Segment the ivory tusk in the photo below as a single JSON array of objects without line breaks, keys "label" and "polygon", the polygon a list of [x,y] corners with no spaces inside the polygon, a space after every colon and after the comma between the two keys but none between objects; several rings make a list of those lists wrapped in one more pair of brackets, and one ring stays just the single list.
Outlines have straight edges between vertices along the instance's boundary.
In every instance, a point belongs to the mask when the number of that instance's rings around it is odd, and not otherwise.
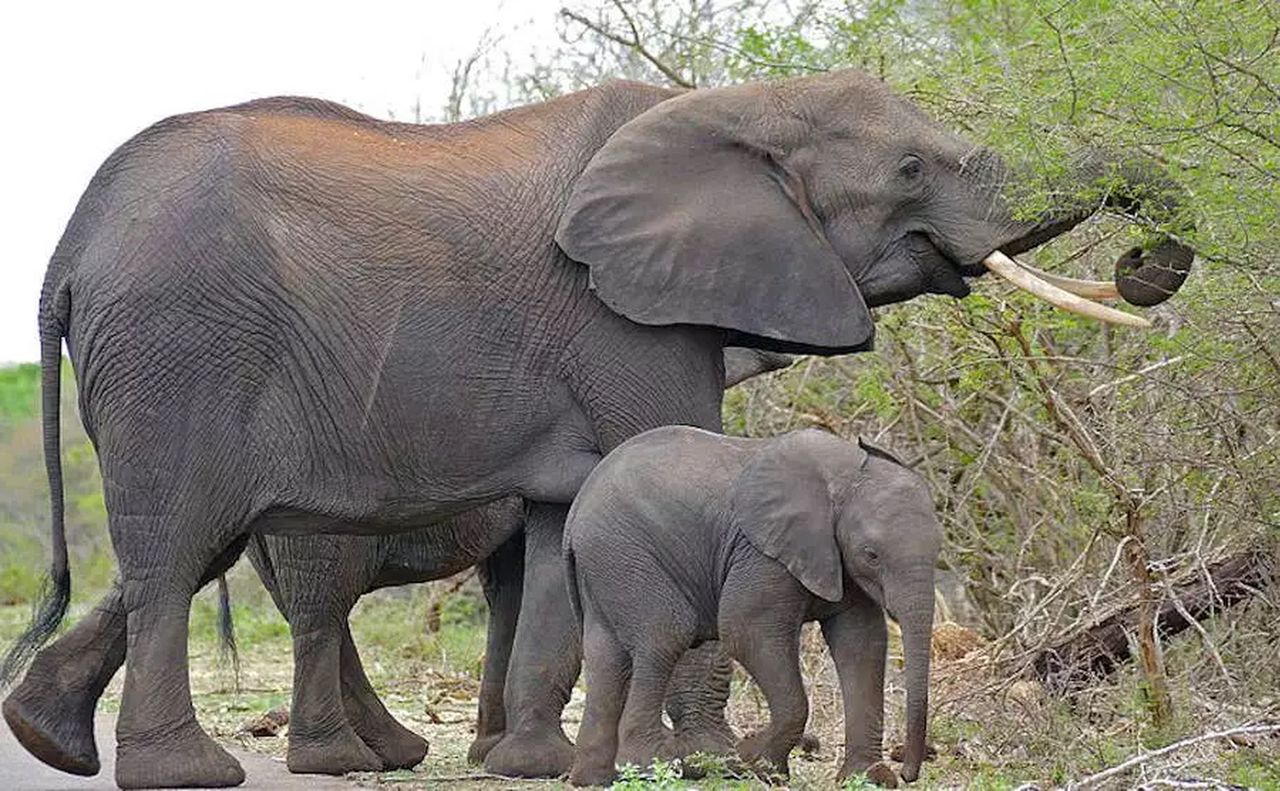
[{"label": "ivory tusk", "polygon": [[1079,315],[1113,324],[1143,328],[1152,326],[1147,319],[1096,303],[1070,292],[1035,275],[1001,252],[996,250],[983,260],[983,264],[992,272],[1008,281],[1016,287],[1034,295],[1062,309]]},{"label": "ivory tusk", "polygon": [[1079,279],[1058,275],[1043,271],[1019,261],[1013,262],[1038,278],[1074,295],[1088,299],[1106,299],[1113,300],[1121,298],[1115,282]]}]

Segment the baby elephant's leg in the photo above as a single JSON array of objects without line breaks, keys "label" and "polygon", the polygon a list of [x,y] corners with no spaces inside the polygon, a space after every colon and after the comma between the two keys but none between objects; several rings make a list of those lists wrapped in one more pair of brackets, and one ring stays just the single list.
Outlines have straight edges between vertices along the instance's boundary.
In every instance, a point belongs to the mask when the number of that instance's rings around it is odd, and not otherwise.
[{"label": "baby elephant's leg", "polygon": [[[577,577],[584,614],[584,634],[592,637],[596,654],[585,659],[588,676],[588,716],[583,718],[583,739],[578,746],[576,782],[604,782],[604,774],[612,775],[615,764],[632,764],[646,769],[656,759],[676,758],[662,715],[664,700],[677,660],[694,641],[697,623],[696,613],[655,558],[643,555],[629,556],[625,574],[618,571],[612,550],[598,548],[576,557]],[[623,657],[629,657],[629,683],[624,681],[618,668],[626,667]],[[592,682],[592,674],[604,679]]]},{"label": "baby elephant's leg", "polygon": [[718,755],[733,755],[737,739],[725,718],[725,707],[729,696],[733,667],[732,662],[718,641],[709,641],[698,647],[686,651],[678,663],[667,693],[666,708],[673,724],[676,749],[683,756],[699,753]]},{"label": "baby elephant's leg", "polygon": [[[742,664],[765,695],[771,719],[767,728],[742,740],[738,754],[749,763],[767,761],[769,772],[789,776],[788,755],[802,737],[808,716],[808,703],[799,665],[799,637],[806,604],[804,595],[792,595],[791,585],[772,586],[757,578],[741,578],[736,585],[731,572],[721,599],[720,636],[732,656]],[[779,595],[761,596],[763,590],[775,591]]]},{"label": "baby elephant's leg", "polygon": [[845,755],[836,782],[843,782],[852,774],[863,772],[874,782],[886,787],[897,787],[897,778],[892,769],[882,761],[882,742],[887,631],[882,609],[866,596],[856,595],[852,607],[823,621],[821,627],[835,665],[842,693],[845,734]]},{"label": "baby elephant's leg", "polygon": [[574,785],[608,785],[614,780],[619,725],[630,679],[630,658],[609,628],[591,615],[589,608],[584,618],[584,666],[587,694],[582,722],[577,736],[575,758],[569,780]]},{"label": "baby elephant's leg", "polygon": [[[647,568],[641,571],[638,578],[646,580],[643,604],[624,611],[629,616],[621,620],[620,636],[631,657],[631,678],[619,728],[618,765],[631,764],[644,769],[657,760],[669,760],[680,756],[662,717],[664,704],[678,661],[693,644],[697,634],[697,616],[692,607],[655,561],[646,557]],[[619,623],[620,619],[611,618],[610,623]]]},{"label": "baby elephant's leg", "polygon": [[619,747],[617,761],[620,765],[631,764],[643,769],[649,767],[656,760],[669,760],[679,756],[662,719],[664,698],[679,658],[693,641],[693,632],[690,628],[687,632],[677,631],[675,645],[643,645],[633,652],[631,679],[619,729]]}]

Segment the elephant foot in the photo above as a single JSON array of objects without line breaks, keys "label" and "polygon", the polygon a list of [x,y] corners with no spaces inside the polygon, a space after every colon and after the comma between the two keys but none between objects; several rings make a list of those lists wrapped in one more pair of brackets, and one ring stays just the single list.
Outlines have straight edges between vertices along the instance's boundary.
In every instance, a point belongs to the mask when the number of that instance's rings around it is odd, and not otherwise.
[{"label": "elephant foot", "polygon": [[739,742],[737,749],[740,759],[752,769],[761,781],[770,784],[783,784],[790,777],[788,757],[790,751],[781,749],[776,738],[767,730],[746,737]]},{"label": "elephant foot", "polygon": [[738,739],[728,724],[722,720],[718,722],[701,723],[678,728],[673,735],[674,753],[681,757],[702,753],[710,755],[734,755]]},{"label": "elephant foot", "polygon": [[95,700],[83,701],[74,696],[42,688],[28,676],[0,706],[4,719],[17,740],[28,752],[44,763],[63,772],[84,776],[96,775],[101,769],[93,731],[93,713]]},{"label": "elephant foot", "polygon": [[603,765],[584,764],[575,763],[569,775],[569,783],[574,786],[611,786],[618,775],[613,764]]},{"label": "elephant foot", "polygon": [[870,783],[885,788],[899,788],[899,779],[897,774],[885,761],[876,761],[867,766],[865,762],[853,763],[846,762],[838,772],[836,782],[841,785],[851,776],[862,773]]},{"label": "elephant foot", "polygon": [[468,763],[472,765],[481,765],[489,753],[505,736],[505,732],[498,732],[483,735],[477,734],[469,748],[467,758]]},{"label": "elephant foot", "polygon": [[484,760],[484,767],[487,773],[511,777],[537,778],[561,776],[571,770],[574,754],[573,745],[564,735],[559,726],[555,724],[538,733],[507,732],[489,751]]},{"label": "elephant foot", "polygon": [[379,757],[382,770],[411,769],[421,763],[429,752],[429,744],[427,740],[406,728],[393,718],[386,722],[380,723],[376,729],[356,726],[355,731],[359,739]]},{"label": "elephant foot", "polygon": [[803,756],[810,757],[815,757],[822,749],[820,738],[815,735],[807,732],[802,735],[796,747]]},{"label": "elephant foot", "polygon": [[350,726],[345,725],[335,733],[322,736],[307,736],[290,730],[289,741],[286,757],[286,765],[290,772],[297,774],[312,774],[341,775],[351,772],[379,771],[383,769],[383,759],[363,741]]},{"label": "elephant foot", "polygon": [[645,771],[649,770],[656,761],[667,761],[684,757],[676,749],[670,737],[665,732],[660,735],[647,738],[624,738],[620,742],[615,761],[617,765],[633,765]]},{"label": "elephant foot", "polygon": [[159,739],[129,739],[120,733],[114,780],[121,789],[212,787],[227,787],[240,785],[245,779],[244,770],[232,756],[200,729],[199,725],[192,721]]}]

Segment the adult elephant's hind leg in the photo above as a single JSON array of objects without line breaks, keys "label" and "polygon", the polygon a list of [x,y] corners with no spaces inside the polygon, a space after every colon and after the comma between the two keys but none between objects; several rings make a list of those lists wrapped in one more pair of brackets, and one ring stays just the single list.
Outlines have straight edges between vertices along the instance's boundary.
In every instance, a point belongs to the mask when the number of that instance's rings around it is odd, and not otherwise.
[{"label": "adult elephant's hind leg", "polygon": [[574,749],[561,728],[561,715],[579,671],[581,652],[580,636],[569,604],[561,542],[568,506],[534,503],[529,506],[525,539],[525,570],[522,601],[505,692],[506,733],[484,759],[485,770],[495,774],[524,777],[555,777],[570,771]]},{"label": "adult elephant's hind leg", "polygon": [[121,588],[118,580],[95,608],[72,629],[37,654],[22,681],[5,700],[2,707],[4,718],[19,742],[38,759],[59,770],[79,775],[96,775],[101,768],[93,731],[93,721],[97,702],[106,686],[124,661],[127,637],[127,617],[123,605]]},{"label": "adult elephant's hind leg", "polygon": [[468,763],[480,764],[505,733],[507,720],[504,697],[506,681],[522,597],[524,554],[524,539],[522,531],[510,539],[480,565],[480,576],[489,610],[486,651],[478,705],[476,733],[468,752]]},{"label": "adult elephant's hind leg", "polygon": [[246,776],[237,761],[204,732],[196,720],[189,684],[187,644],[191,597],[199,587],[205,568],[219,564],[220,557],[237,555],[243,544],[239,525],[229,531],[213,517],[184,514],[162,517],[147,514],[146,501],[157,489],[138,489],[131,499],[118,494],[108,503],[113,541],[120,562],[124,604],[127,614],[126,676],[117,727],[116,783],[122,788],[223,787],[241,784]]},{"label": "adult elephant's hind leg", "polygon": [[387,710],[373,689],[364,671],[348,625],[344,623],[341,631],[340,660],[343,707],[349,723],[360,738],[380,759],[384,770],[409,769],[422,762],[429,750],[428,742],[399,723]]},{"label": "adult elephant's hind leg", "polygon": [[348,721],[341,694],[341,680],[339,675],[341,643],[340,630],[336,625],[306,629],[293,625],[294,661],[293,691],[286,763],[292,773],[340,775],[352,771],[379,771],[383,761],[359,736]]}]

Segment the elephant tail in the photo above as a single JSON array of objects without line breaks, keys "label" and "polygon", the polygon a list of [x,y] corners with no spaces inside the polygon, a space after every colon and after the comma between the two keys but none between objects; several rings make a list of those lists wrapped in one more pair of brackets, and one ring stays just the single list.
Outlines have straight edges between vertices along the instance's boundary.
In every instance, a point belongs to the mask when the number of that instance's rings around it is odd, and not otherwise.
[{"label": "elephant tail", "polygon": [[576,559],[566,533],[563,548],[563,554],[566,567],[566,581],[574,619],[581,631],[583,620],[583,609],[580,596],[580,591],[576,569]]},{"label": "elephant tail", "polygon": [[71,583],[65,527],[63,474],[60,453],[60,402],[62,343],[69,313],[69,291],[51,276],[46,281],[40,313],[41,372],[43,450],[50,493],[52,562],[49,575],[35,604],[30,624],[9,649],[0,668],[0,688],[7,687],[25,667],[27,663],[56,630],[65,616],[70,601]]},{"label": "elephant tail", "polygon": [[240,667],[232,613],[229,589],[225,573],[218,576],[218,627],[220,642],[220,654],[224,660],[229,660],[233,670],[235,687],[236,691],[240,691]]}]

